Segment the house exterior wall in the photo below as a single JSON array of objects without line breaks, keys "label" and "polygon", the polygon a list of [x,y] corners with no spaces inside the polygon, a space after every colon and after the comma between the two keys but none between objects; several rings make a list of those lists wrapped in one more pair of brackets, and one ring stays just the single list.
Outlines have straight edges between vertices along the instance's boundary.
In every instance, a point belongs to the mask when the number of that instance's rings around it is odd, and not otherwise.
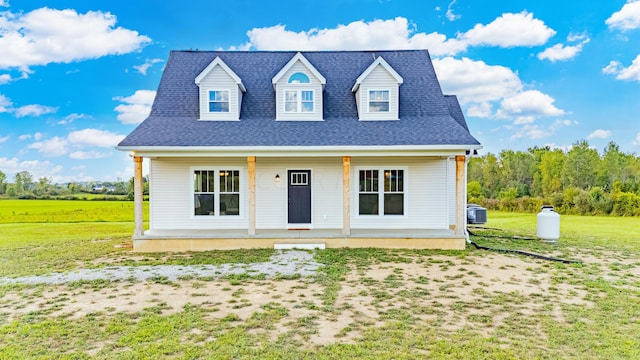
[{"label": "house exterior wall", "polygon": [[[220,66],[216,66],[201,80],[199,87],[200,120],[238,120],[239,116],[242,99],[242,92],[233,78]],[[209,112],[209,90],[229,90],[229,113],[213,113]]]},{"label": "house exterior wall", "polygon": [[[441,158],[411,157],[353,157],[351,161],[351,228],[359,229],[448,229],[451,222],[451,200],[450,189],[455,187],[455,181],[450,183],[449,161]],[[205,229],[248,229],[248,174],[246,158],[213,158],[159,158],[150,160],[150,230]],[[256,157],[256,229],[287,229],[287,170],[311,170],[312,221],[309,227],[315,229],[340,229],[343,225],[342,159],[338,157],[290,158]],[[240,216],[193,216],[193,169],[213,169],[217,171],[235,169],[240,169]],[[394,216],[384,216],[358,215],[359,169],[402,169],[406,171],[404,184],[405,208],[404,215]],[[280,176],[280,182],[275,181],[276,175]]]},{"label": "house exterior wall", "polygon": [[[363,81],[356,92],[358,111],[360,120],[397,120],[399,117],[399,87],[395,78],[385,69],[380,65],[375,67]],[[389,112],[373,113],[368,113],[369,90],[389,90],[389,95],[390,101],[389,108]]]},{"label": "house exterior wall", "polygon": [[449,210],[449,225],[453,227],[456,223],[456,187],[455,183],[456,175],[456,166],[455,159],[453,157],[447,160],[447,202]]},{"label": "house exterior wall", "polygon": [[[351,164],[352,169],[351,218],[351,228],[356,229],[448,229],[447,174],[447,161],[439,158],[425,158],[419,157],[407,158],[403,157],[373,158],[363,158],[353,157]],[[368,168],[382,170],[405,169],[405,208],[404,215],[383,216],[359,215],[358,203],[359,179],[359,170],[370,169]]]},{"label": "house exterior wall", "polygon": [[[323,120],[323,89],[319,79],[314,76],[312,72],[308,70],[306,66],[298,61],[290,67],[279,80],[276,85],[276,116],[277,120]],[[314,90],[314,112],[304,113],[288,113],[284,111],[284,89],[289,90],[297,89],[310,90]],[[301,72],[306,74],[310,78],[310,83],[294,84],[288,84],[289,77],[296,72]]]}]

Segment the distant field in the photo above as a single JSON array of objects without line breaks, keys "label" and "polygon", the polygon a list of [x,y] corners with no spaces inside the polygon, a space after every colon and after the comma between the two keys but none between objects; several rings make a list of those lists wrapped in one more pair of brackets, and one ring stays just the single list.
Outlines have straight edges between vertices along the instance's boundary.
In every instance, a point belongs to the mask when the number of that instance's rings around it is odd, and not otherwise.
[{"label": "distant field", "polygon": [[[106,201],[94,200],[90,201],[76,200],[0,200],[0,224],[7,223],[40,223],[44,222],[57,223],[100,222],[132,222],[134,217],[133,210],[134,203],[131,201]],[[148,202],[144,202],[144,219],[148,221]]]}]

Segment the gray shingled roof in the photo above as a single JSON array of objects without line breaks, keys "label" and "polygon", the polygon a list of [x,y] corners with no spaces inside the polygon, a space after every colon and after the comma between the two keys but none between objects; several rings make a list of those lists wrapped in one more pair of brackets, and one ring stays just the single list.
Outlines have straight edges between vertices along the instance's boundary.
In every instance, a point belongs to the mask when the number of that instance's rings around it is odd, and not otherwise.
[{"label": "gray shingled roof", "polygon": [[[383,145],[456,145],[471,146],[480,144],[469,132],[457,99],[443,96],[427,50],[404,51],[368,51],[302,52],[305,57],[327,79],[323,97],[323,121],[276,121],[275,92],[270,81],[297,52],[284,52],[172,51],[167,62],[150,115],[120,143],[120,147],[179,146],[368,146]],[[355,97],[351,90],[357,78],[378,56],[382,56],[404,79],[400,92],[399,121],[358,121]],[[198,88],[193,80],[218,56],[240,77],[247,90],[243,97],[240,121],[199,121]]]}]

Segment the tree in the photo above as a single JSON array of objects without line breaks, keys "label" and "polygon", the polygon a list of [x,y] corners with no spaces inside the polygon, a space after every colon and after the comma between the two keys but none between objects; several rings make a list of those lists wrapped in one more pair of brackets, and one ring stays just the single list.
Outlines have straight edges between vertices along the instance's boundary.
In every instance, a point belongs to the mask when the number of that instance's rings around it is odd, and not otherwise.
[{"label": "tree", "polygon": [[495,198],[502,187],[502,181],[501,170],[498,161],[497,157],[491,153],[489,153],[484,157],[485,159],[483,170],[483,180],[484,178],[483,188],[485,192],[485,196],[489,198]]},{"label": "tree", "polygon": [[6,175],[4,172],[0,171],[0,194],[5,194],[7,185],[6,182]]},{"label": "tree", "polygon": [[573,144],[572,148],[568,153],[563,167],[562,176],[562,183],[564,188],[573,186],[585,190],[589,189],[595,185],[596,173],[600,160],[598,152],[589,146],[586,140],[582,140]]},{"label": "tree", "polygon": [[26,192],[30,192],[32,188],[32,182],[33,184],[32,175],[27,171],[20,171],[15,176],[15,181],[14,188],[16,196],[20,196]]},{"label": "tree", "polygon": [[556,150],[546,152],[541,156],[539,168],[540,168],[540,178],[542,194],[545,197],[549,197],[553,194],[562,191],[562,184],[561,180],[562,176],[565,158],[565,154],[560,150],[556,149]]}]

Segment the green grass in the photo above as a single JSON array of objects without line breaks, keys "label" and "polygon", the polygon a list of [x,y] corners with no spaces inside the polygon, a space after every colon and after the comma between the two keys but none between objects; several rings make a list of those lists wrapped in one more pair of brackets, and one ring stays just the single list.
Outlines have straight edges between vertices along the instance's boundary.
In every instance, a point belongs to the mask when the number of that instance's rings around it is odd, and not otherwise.
[{"label": "green grass", "polygon": [[[0,200],[0,224],[15,223],[42,223],[46,222],[55,223],[100,222],[131,222],[134,216],[133,209],[134,203],[130,201],[84,201],[62,200]],[[148,202],[144,202],[144,219],[148,221]]]},{"label": "green grass", "polygon": [[[171,309],[167,299],[154,292],[143,310],[133,312],[105,310],[80,316],[52,315],[55,310],[84,293],[103,293],[113,299],[129,291],[134,282],[79,282],[63,286],[0,286],[0,359],[51,358],[141,359],[145,358],[296,359],[410,359],[421,358],[448,359],[640,359],[637,335],[640,331],[640,236],[637,218],[561,216],[561,238],[555,245],[535,240],[500,239],[486,235],[535,236],[536,215],[490,212],[487,226],[504,230],[479,230],[473,240],[486,245],[524,250],[576,259],[589,258],[584,264],[565,264],[479,250],[447,251],[361,249],[333,249],[315,252],[315,259],[324,265],[313,279],[288,278],[266,279],[258,276],[238,275],[220,279],[184,279],[168,282],[160,277],[149,281],[145,286],[168,287],[172,293],[196,289],[189,301],[206,300],[201,306],[188,303],[179,309]],[[165,263],[186,265],[263,262],[274,253],[271,249],[174,254],[136,254],[113,246],[129,240],[133,229],[131,203],[78,201],[8,201],[0,201],[0,276],[21,276],[99,266],[100,260],[108,259],[110,264],[135,266]],[[40,306],[13,319],[5,310],[15,299],[35,303],[56,290],[59,294]],[[365,310],[362,304],[349,302],[342,292],[350,286],[358,286],[357,296],[370,296],[369,310],[378,314],[376,322],[358,313]],[[348,316],[355,318],[320,345],[309,342],[323,332],[322,321],[332,323]],[[472,267],[488,258],[521,261],[527,265],[515,271],[509,265]],[[241,313],[262,297],[271,297],[244,318],[234,313],[217,315],[225,305]],[[521,290],[491,288],[500,272],[508,274],[506,283]],[[283,289],[289,283],[302,290],[300,298],[288,299]],[[425,269],[414,274],[402,270],[411,263]],[[588,304],[563,299],[573,292]],[[222,305],[217,297],[228,293],[233,299]],[[206,286],[218,289],[207,300]],[[388,271],[376,280],[371,271]],[[260,293],[269,287],[276,289],[269,295]],[[524,295],[526,288],[541,289]],[[260,292],[250,293],[248,285]]]}]

